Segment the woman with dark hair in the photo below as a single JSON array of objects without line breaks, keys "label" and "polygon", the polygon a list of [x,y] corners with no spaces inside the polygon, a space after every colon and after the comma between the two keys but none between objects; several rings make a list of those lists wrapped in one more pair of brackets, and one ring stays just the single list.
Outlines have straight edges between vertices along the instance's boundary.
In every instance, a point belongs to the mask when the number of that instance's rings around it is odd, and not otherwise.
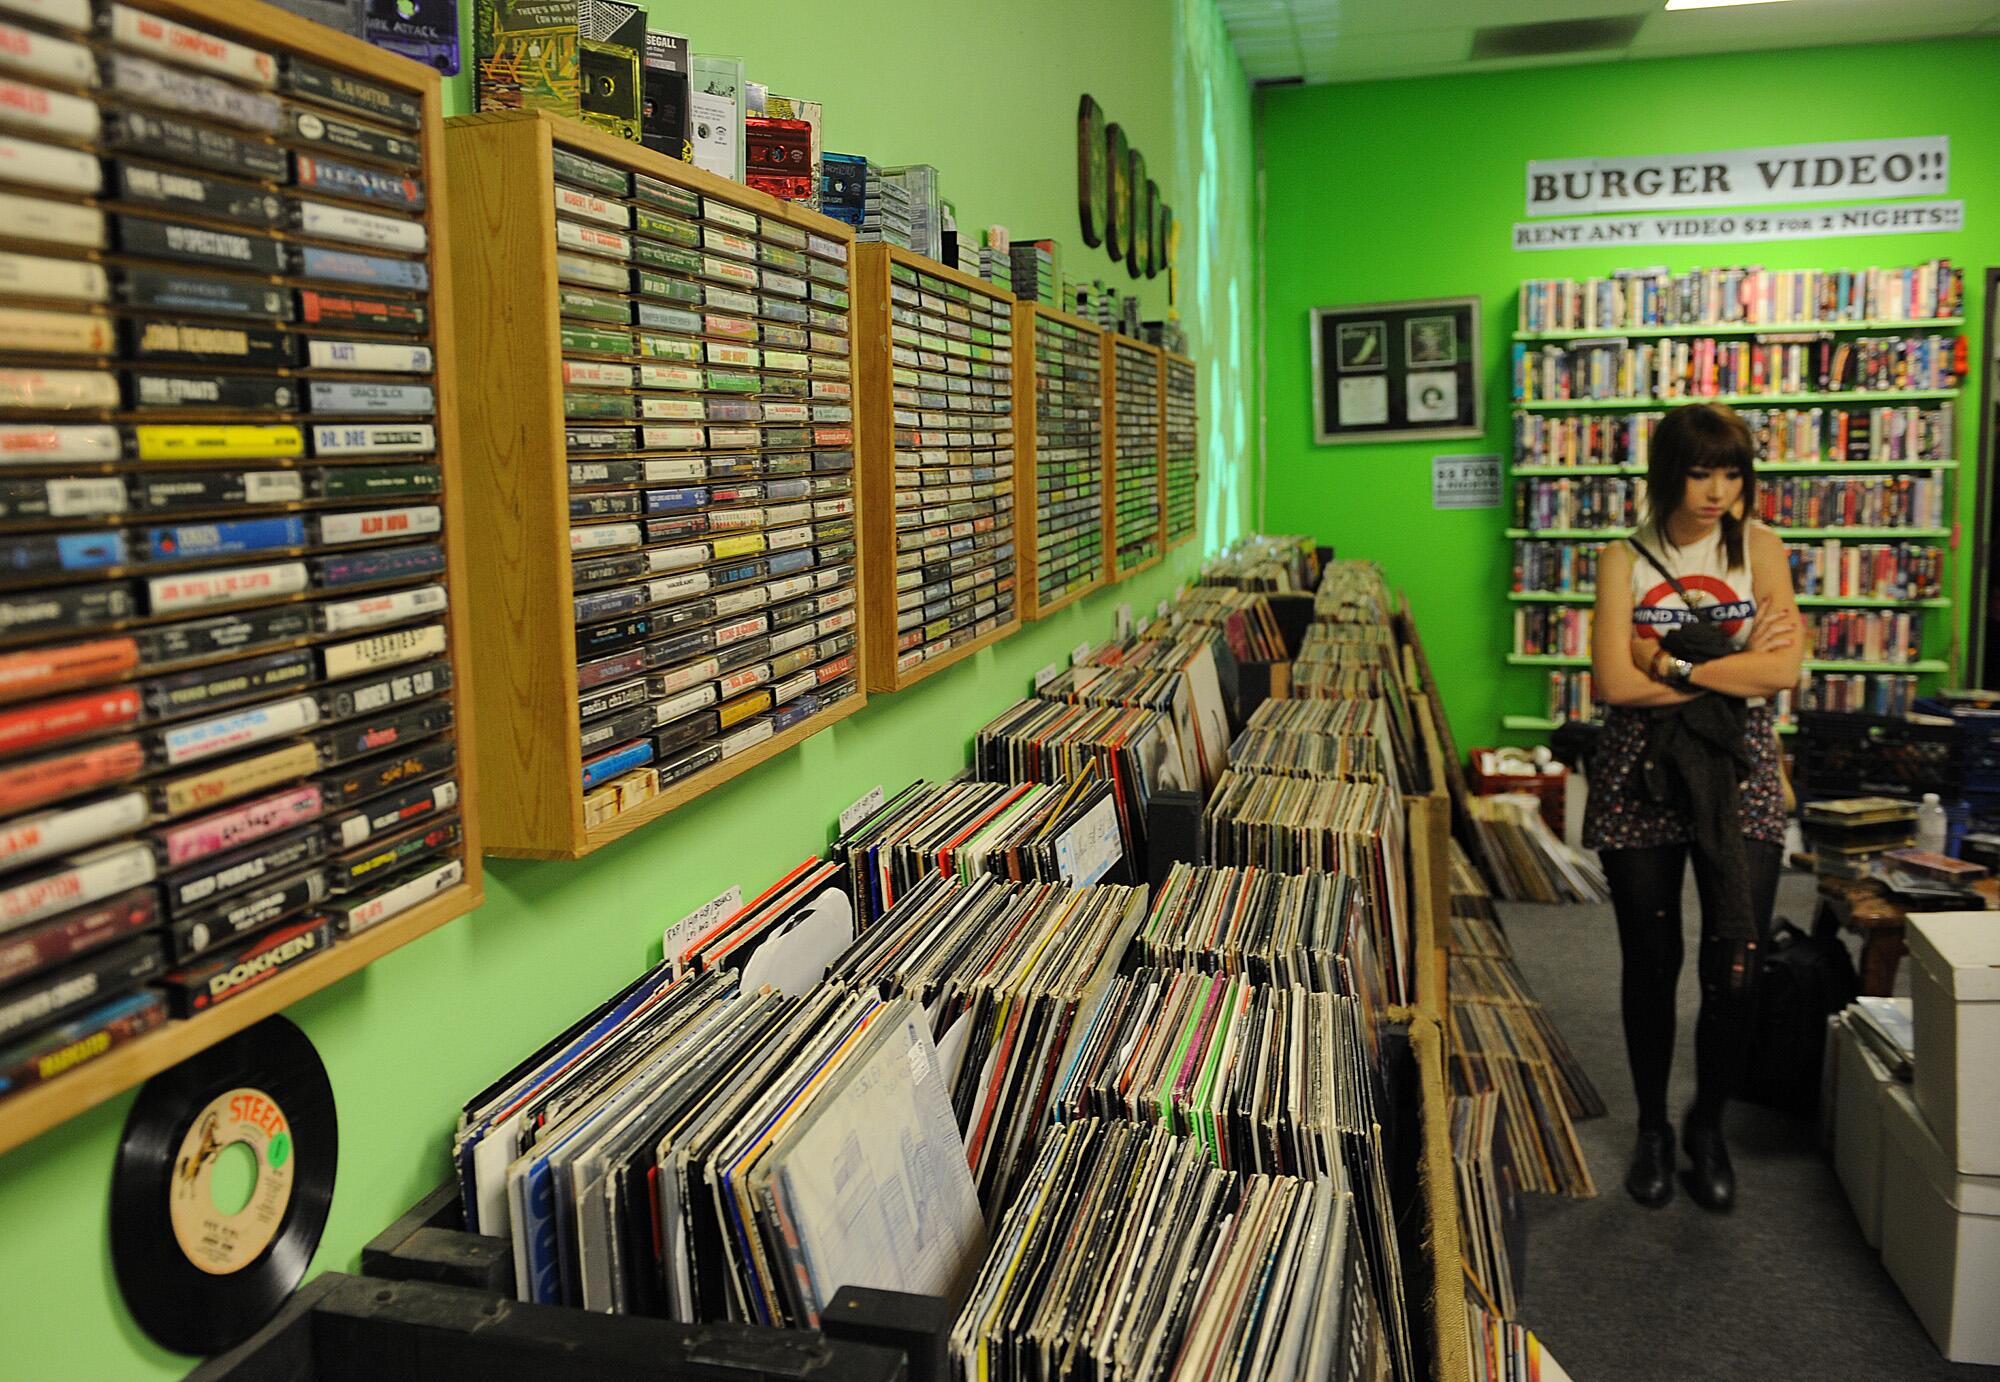
[{"label": "woman with dark hair", "polygon": [[1682,1124],[1689,1194],[1703,1207],[1721,1213],[1735,1203],[1734,1176],[1721,1130],[1722,1112],[1737,1080],[1750,1030],[1758,949],[1771,923],[1786,824],[1773,718],[1765,699],[1798,683],[1802,654],[1800,621],[1783,544],[1775,533],[1745,516],[1755,510],[1754,443],[1742,420],[1724,406],[1696,404],[1671,410],[1652,438],[1642,523],[1629,541],[1607,543],[1599,564],[1592,642],[1595,695],[1610,707],[1590,769],[1583,843],[1600,851],[1617,919],[1622,958],[1622,1018],[1639,1113],[1638,1137],[1625,1188],[1639,1203],[1656,1208],[1671,1199],[1676,1152],[1665,1100],[1675,1041],[1675,994],[1683,956],[1681,901],[1685,867],[1691,856],[1703,920],[1697,960],[1701,997],[1695,1044],[1696,1097]]}]

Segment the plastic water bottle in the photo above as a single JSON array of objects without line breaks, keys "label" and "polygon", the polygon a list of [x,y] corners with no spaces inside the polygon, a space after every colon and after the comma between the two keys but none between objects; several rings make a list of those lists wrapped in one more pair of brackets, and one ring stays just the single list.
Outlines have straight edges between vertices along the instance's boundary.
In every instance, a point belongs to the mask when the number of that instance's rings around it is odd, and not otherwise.
[{"label": "plastic water bottle", "polygon": [[1915,833],[1917,849],[1944,854],[1947,842],[1947,818],[1937,793],[1924,793],[1917,815]]}]

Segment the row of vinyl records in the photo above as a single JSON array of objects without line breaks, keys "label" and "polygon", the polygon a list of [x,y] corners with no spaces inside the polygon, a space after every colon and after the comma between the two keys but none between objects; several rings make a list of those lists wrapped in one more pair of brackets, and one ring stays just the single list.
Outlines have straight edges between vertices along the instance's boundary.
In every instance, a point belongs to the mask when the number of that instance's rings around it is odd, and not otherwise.
[{"label": "row of vinyl records", "polygon": [[1962,335],[1869,337],[1851,340],[1770,341],[1704,337],[1541,346],[1515,345],[1512,358],[1513,400],[1522,403],[1568,400],[1652,399],[1687,402],[1718,396],[1812,397],[1815,393],[1955,389],[1967,371],[1967,341]]},{"label": "row of vinyl records", "polygon": [[[1846,542],[1831,537],[1822,541],[1785,544],[1794,593],[1800,596],[1824,598],[1908,600],[1942,597],[1948,551],[1939,545],[1916,542]],[[1585,601],[1594,597],[1601,542],[1577,540],[1516,540],[1511,585],[1515,592],[1560,593]]]},{"label": "row of vinyl records", "polygon": [[1264,594],[1224,585],[1205,585],[1192,588],[1183,595],[1175,615],[1186,623],[1219,629],[1237,662],[1277,662],[1287,660],[1288,652],[1285,636]]},{"label": "row of vinyl records", "polygon": [[[1385,1003],[1407,1001],[1408,939],[1399,795],[1382,783],[1302,782],[1228,768],[1208,804],[1209,835],[1241,852],[1286,855],[1298,841],[1335,871],[1281,878],[1255,868],[1175,867],[1149,909],[1145,889],[1068,876],[1105,804],[1169,746],[1138,752],[1119,735],[1119,772],[1053,784],[1038,802],[978,782],[913,786],[734,914],[719,920],[465,1105],[454,1147],[470,1228],[512,1239],[525,1298],[678,1318],[811,1325],[838,1285],[877,1284],[963,1299],[952,1339],[955,1374],[979,1377],[1059,1325],[1064,1352],[1051,1377],[1148,1361],[1149,1376],[1205,1377],[1219,1336],[1248,1330],[1279,1360],[1340,1344],[1346,1362],[1313,1375],[1417,1377],[1381,1126],[1377,1021]],[[1382,728],[1384,707],[1335,701],[1252,716],[1250,731]],[[1212,658],[1213,632],[1196,627],[1193,642],[1126,640],[1115,677],[1139,662]],[[987,730],[976,754],[980,767],[1037,773],[1027,736]],[[1170,697],[1189,707],[1200,671],[1183,670]],[[1136,711],[1193,728],[1193,712]],[[1019,812],[1064,822],[1054,839]],[[1286,1290],[1245,1288],[1275,1271]],[[1113,1279],[1133,1288],[1112,1301],[1102,1287]],[[896,1208],[856,1220],[856,1203]],[[1006,877],[1050,865],[1043,882]]]},{"label": "row of vinyl records", "polygon": [[1252,534],[1237,540],[1229,549],[1204,563],[1198,579],[1201,585],[1227,586],[1250,592],[1275,593],[1313,593],[1322,581],[1317,540],[1309,536]]},{"label": "row of vinyl records", "polygon": [[1579,1145],[1574,1123],[1606,1112],[1603,1100],[1519,972],[1486,884],[1456,841],[1452,846],[1450,918],[1444,941],[1454,973],[1448,987],[1454,1007],[1479,1006],[1479,1032],[1492,1040],[1476,1056],[1460,1051],[1450,1063],[1450,1136],[1465,1283],[1470,1373],[1475,1382],[1566,1382],[1567,1375],[1517,1317],[1524,1263],[1516,1250],[1523,1225],[1521,1197],[1527,1190],[1584,1197],[1594,1192],[1586,1162],[1571,1151]]},{"label": "row of vinyl records", "polygon": [[[1918,693],[1918,676],[1904,673],[1858,674],[1815,671],[1803,675],[1797,688],[1781,692],[1770,699],[1775,720],[1781,725],[1794,724],[1798,713],[1807,709],[1902,716],[1913,710]],[[1594,703],[1592,674],[1587,670],[1552,670],[1546,675],[1545,716],[1560,721],[1593,719],[1602,709]]]},{"label": "row of vinyl records", "polygon": [[[1957,458],[1955,404],[1839,408],[1824,407],[1734,410],[1751,432],[1759,462],[1843,462],[1947,460]],[[1515,465],[1536,467],[1621,466],[1643,471],[1650,462],[1650,441],[1664,411],[1561,416],[1519,412],[1514,419]]]},{"label": "row of vinyl records", "polygon": [[[1804,610],[1805,656],[1814,661],[1857,661],[1879,663],[1911,663],[1921,660],[1925,625],[1923,611],[1858,609]],[[1590,606],[1526,605],[1514,609],[1514,653],[1524,655],[1590,656],[1593,612]]]},{"label": "row of vinyl records", "polygon": [[[1779,527],[1853,526],[1924,529],[1945,527],[1949,522],[1948,487],[1942,471],[1915,474],[1865,475],[1834,477],[1776,475],[1756,481],[1755,516]],[[1524,479],[1515,481],[1512,527],[1538,529],[1626,528],[1637,524],[1644,512],[1648,481],[1637,475],[1588,475],[1555,479]]]},{"label": "row of vinyl records", "polygon": [[[1445,937],[1454,1028],[1472,1036],[1451,1051],[1453,1093],[1465,1098],[1495,1092],[1500,1103],[1492,1153],[1505,1161],[1517,1186],[1527,1191],[1586,1198],[1596,1192],[1587,1162],[1581,1155],[1573,1123],[1605,1114],[1605,1101],[1521,974],[1486,883],[1454,841],[1449,926]],[[1479,1279],[1487,1297],[1497,1301],[1508,1293],[1500,1283],[1504,1245],[1490,1245],[1470,1256],[1495,1265]],[[1462,1237],[1469,1245],[1485,1219],[1477,1215],[1461,1218]],[[1457,1023],[1460,1011],[1470,1011],[1471,1022]],[[1558,843],[1542,824],[1546,843]],[[1539,811],[1526,812],[1540,825]]]},{"label": "row of vinyl records", "polygon": [[1522,332],[1697,326],[1834,324],[1873,321],[1904,321],[1959,317],[1964,309],[1963,269],[1953,267],[1948,259],[1934,259],[1914,266],[1857,270],[1772,270],[1754,266],[1730,266],[1671,273],[1663,269],[1621,270],[1609,276],[1582,279],[1535,279],[1524,281],[1519,293],[1517,329]]}]

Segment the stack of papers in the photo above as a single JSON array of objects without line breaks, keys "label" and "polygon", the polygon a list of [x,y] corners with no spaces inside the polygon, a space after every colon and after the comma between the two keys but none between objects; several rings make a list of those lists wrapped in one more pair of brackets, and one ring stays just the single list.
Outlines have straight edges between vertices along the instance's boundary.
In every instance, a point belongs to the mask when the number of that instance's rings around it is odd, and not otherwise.
[{"label": "stack of papers", "polygon": [[1857,998],[1845,1012],[1857,1034],[1895,1078],[1906,1083],[1914,1080],[1915,1043],[1913,1021],[1913,999],[1906,997],[1864,997]]}]

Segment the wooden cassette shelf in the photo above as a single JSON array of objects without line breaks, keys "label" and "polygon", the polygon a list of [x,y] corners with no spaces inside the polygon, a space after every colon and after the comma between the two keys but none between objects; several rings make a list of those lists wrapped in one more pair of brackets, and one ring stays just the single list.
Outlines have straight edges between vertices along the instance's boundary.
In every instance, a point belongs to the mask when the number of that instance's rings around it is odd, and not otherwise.
[{"label": "wooden cassette shelf", "polygon": [[1162,372],[1162,398],[1164,530],[1166,550],[1171,551],[1196,537],[1198,529],[1199,481],[1197,387],[1196,363],[1191,357],[1167,351]]},{"label": "wooden cassette shelf", "polygon": [[1045,618],[1102,587],[1105,582],[1103,527],[1104,444],[1101,328],[1081,317],[1023,299],[1014,308],[1015,502],[1020,605],[1025,620]]},{"label": "wooden cassette shelf", "polygon": [[872,500],[863,511],[863,605],[867,687],[872,693],[903,690],[1005,638],[1021,626],[1021,563],[1017,542],[1013,295],[995,285],[899,247],[868,243],[855,246],[854,309],[856,423],[863,487]]},{"label": "wooden cassette shelf", "polygon": [[[156,861],[114,898],[52,914],[41,904],[4,938],[14,949],[3,1000],[147,941],[164,948],[173,996],[194,1015],[149,1027],[91,1026],[115,1004],[130,967],[90,980],[92,997],[8,1032],[19,1092],[0,1101],[0,1154],[19,1146],[475,908],[483,898],[469,688],[470,630],[439,79],[437,72],[257,1],[134,0],[105,34],[73,32],[55,8],[22,11],[105,74],[102,86],[68,85],[63,95],[121,111],[146,67],[111,55],[139,55],[236,103],[231,134],[200,124],[207,148],[176,140],[191,122],[105,123],[92,140],[58,131],[32,167],[26,143],[10,171],[40,210],[3,229],[16,248],[99,288],[29,303],[44,320],[159,325],[145,340],[197,334],[183,318],[223,313],[201,340],[243,339],[264,370],[213,370],[226,344],[147,354],[138,331],[109,333],[87,351],[0,360],[11,377],[57,364],[122,384],[133,406],[11,389],[0,418],[12,434],[46,426],[47,453],[10,448],[9,473],[133,497],[75,521],[102,550],[135,551],[116,565],[53,579],[80,598],[86,578],[125,593],[79,612],[75,628],[12,629],[9,662],[46,651],[54,669],[81,638],[138,649],[58,685],[99,691],[106,706],[140,694],[152,709],[125,726],[159,745],[147,768],[174,763],[188,735],[214,731],[195,779],[141,773],[101,783],[152,803],[121,836],[78,839],[129,856],[150,847]],[[30,794],[47,819],[4,822],[17,855],[37,831],[88,831],[81,818],[111,802],[80,790]],[[198,177],[158,180],[211,189],[190,203],[148,200],[124,154],[188,166]],[[344,295],[400,311],[404,330],[385,336],[348,312]],[[351,201],[370,179],[422,184],[427,196]],[[252,279],[210,278],[204,257],[278,264]],[[87,948],[111,911],[149,926]],[[402,288],[342,287],[376,269],[392,273]],[[229,708],[233,724],[181,720],[194,707]],[[256,211],[239,217],[212,202],[235,188]],[[422,394],[422,409],[365,415],[364,395],[408,409]],[[32,863],[3,887],[84,859]],[[368,545],[396,535],[419,540],[391,557]],[[170,218],[161,251],[146,249],[153,216]],[[47,177],[61,159],[97,184]],[[243,158],[221,169],[213,150],[232,139]],[[407,799],[415,830],[384,824]],[[72,448],[84,436],[114,438],[101,453]],[[167,410],[147,392],[182,381]],[[170,432],[187,442],[168,455],[152,449]],[[199,279],[215,298],[183,302]],[[281,662],[293,681],[262,680]],[[352,145],[322,141],[337,124]],[[178,596],[160,577],[186,575]]]},{"label": "wooden cassette shelf", "polygon": [[464,378],[471,397],[464,438],[475,472],[467,494],[479,539],[472,568],[486,847],[501,856],[574,859],[592,853],[861,709],[858,526],[863,488],[851,415],[850,227],[546,112],[499,112],[448,121]]},{"label": "wooden cassette shelf", "polygon": [[1121,580],[1158,564],[1164,558],[1164,351],[1110,331],[1103,338],[1102,366],[1104,433],[1104,524],[1105,564],[1111,581]]}]

